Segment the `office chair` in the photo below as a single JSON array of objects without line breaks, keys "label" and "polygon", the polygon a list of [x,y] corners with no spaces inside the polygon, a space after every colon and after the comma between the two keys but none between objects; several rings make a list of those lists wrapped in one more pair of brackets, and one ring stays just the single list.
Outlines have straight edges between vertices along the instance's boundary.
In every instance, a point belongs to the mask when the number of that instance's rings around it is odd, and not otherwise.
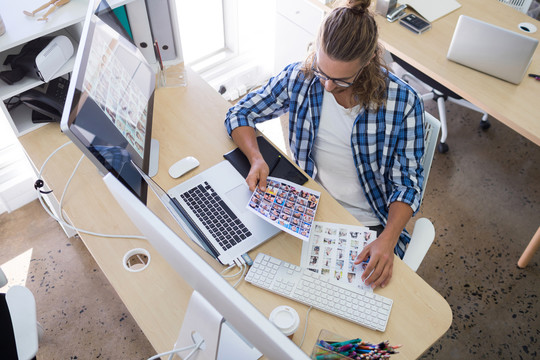
[{"label": "office chair", "polygon": [[[4,294],[0,294],[0,346],[2,359],[26,360],[35,359],[38,349],[39,337],[43,330],[36,320],[36,306],[34,296],[28,288],[21,286],[13,286]],[[5,286],[9,282],[0,268],[0,287]]]},{"label": "office chair", "polygon": [[521,12],[526,14],[528,11],[531,5],[533,0],[499,0],[499,2],[501,2]]},{"label": "office chair", "polygon": [[[404,255],[403,260],[412,270],[416,272],[433,241],[435,236],[435,230],[433,225],[429,219],[425,218],[421,218],[416,221],[411,238],[411,240]],[[425,151],[423,163],[424,169],[424,182],[422,192],[422,200],[424,195],[434,155],[441,123],[429,113],[425,112]]]},{"label": "office chair", "polygon": [[447,124],[445,102],[447,100],[451,102],[478,112],[482,113],[482,119],[479,126],[484,130],[486,130],[491,126],[488,120],[488,115],[487,113],[436,81],[432,79],[403,60],[392,53],[392,60],[407,72],[400,76],[406,81],[410,79],[414,79],[419,82],[425,87],[429,89],[429,92],[421,95],[424,101],[430,99],[432,99],[436,101],[438,105],[439,117],[441,125],[441,138],[438,147],[438,151],[441,153],[445,153],[450,149],[446,142],[447,138]]}]

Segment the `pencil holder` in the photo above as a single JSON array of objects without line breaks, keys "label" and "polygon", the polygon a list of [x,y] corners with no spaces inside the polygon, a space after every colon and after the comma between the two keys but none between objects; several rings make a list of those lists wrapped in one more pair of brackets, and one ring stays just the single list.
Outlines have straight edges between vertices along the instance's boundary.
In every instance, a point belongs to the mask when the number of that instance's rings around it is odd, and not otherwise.
[{"label": "pencil holder", "polygon": [[360,359],[372,360],[377,359],[388,359],[390,355],[399,353],[395,350],[401,347],[401,345],[394,346],[390,345],[389,341],[385,341],[373,343],[359,338],[346,339],[327,330],[323,329],[320,333],[311,355],[311,359],[320,360],[351,359],[355,360]]},{"label": "pencil holder", "polygon": [[176,87],[187,86],[187,81],[185,69],[183,63],[174,65],[166,66],[158,72],[158,87]]},{"label": "pencil holder", "polygon": [[343,341],[347,340],[347,339],[328,330],[322,329],[319,334],[317,341],[312,351],[311,359],[318,360],[330,360],[353,359],[346,356],[330,350],[319,345],[321,341]]}]

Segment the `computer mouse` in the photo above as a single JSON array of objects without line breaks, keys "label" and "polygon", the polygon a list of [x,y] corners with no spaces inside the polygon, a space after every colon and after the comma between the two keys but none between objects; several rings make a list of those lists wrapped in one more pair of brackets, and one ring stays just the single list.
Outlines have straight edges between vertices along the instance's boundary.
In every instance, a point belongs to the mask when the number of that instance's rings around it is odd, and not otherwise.
[{"label": "computer mouse", "polygon": [[177,178],[194,169],[199,166],[199,161],[195,157],[191,156],[187,156],[173,164],[169,169],[169,175],[174,178]]}]

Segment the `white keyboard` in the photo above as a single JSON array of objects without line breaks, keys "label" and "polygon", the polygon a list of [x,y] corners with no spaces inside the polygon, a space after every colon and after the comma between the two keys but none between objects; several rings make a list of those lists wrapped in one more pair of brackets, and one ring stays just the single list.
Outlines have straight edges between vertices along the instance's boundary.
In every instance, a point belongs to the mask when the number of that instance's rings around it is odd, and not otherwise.
[{"label": "white keyboard", "polygon": [[254,285],[336,316],[369,328],[383,332],[385,331],[393,301],[388,298],[341,283],[334,279],[329,279],[313,272],[265,254],[259,253],[253,263],[245,278],[246,281]]}]

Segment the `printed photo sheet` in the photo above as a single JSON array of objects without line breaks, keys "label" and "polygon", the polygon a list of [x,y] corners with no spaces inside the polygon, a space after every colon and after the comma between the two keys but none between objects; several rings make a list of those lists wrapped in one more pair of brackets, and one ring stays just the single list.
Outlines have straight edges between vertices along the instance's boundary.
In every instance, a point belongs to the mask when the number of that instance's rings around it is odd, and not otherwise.
[{"label": "printed photo sheet", "polygon": [[304,187],[286,180],[272,177],[268,177],[266,191],[262,192],[258,187],[253,193],[247,206],[250,210],[262,218],[283,230],[305,241],[309,240],[316,211],[320,198],[320,192]]},{"label": "printed photo sheet", "polygon": [[364,284],[361,277],[368,262],[365,262],[357,265],[353,264],[357,256],[363,249],[368,244],[376,239],[376,232],[370,230],[367,227],[321,222],[314,221],[309,242],[304,242],[302,250],[301,267],[306,268],[327,277],[331,277],[339,281],[363,289],[361,290],[372,291],[372,289]]}]

